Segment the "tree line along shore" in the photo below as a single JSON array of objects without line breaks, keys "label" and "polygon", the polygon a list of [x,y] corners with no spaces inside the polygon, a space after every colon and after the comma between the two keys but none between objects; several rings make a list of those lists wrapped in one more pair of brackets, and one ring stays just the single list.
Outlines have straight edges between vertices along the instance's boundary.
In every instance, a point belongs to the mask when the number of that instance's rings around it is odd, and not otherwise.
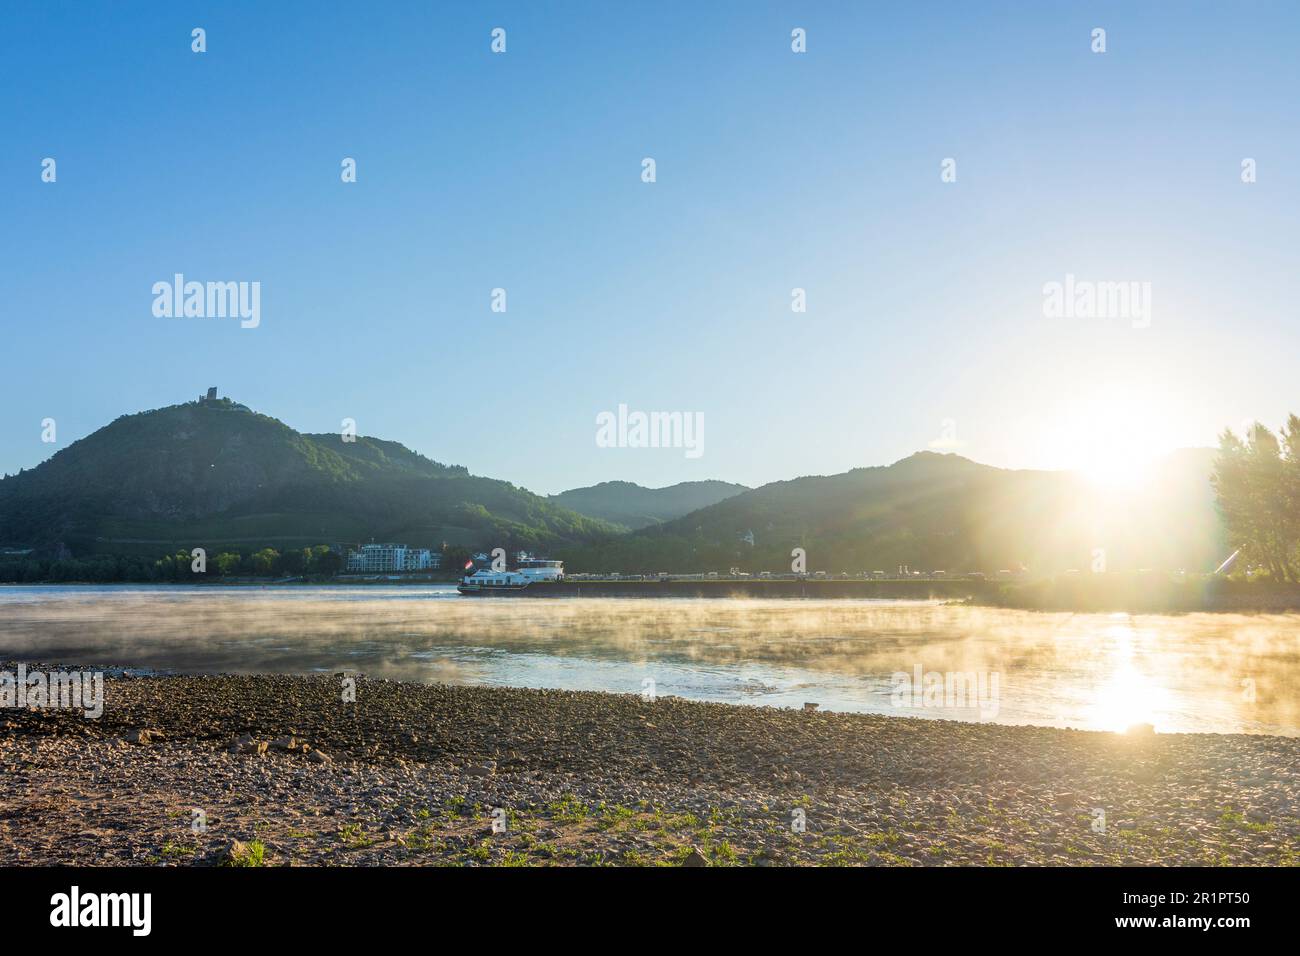
[{"label": "tree line along shore", "polygon": [[[699,578],[688,580],[569,579],[561,582],[540,582],[512,595],[516,597],[721,598],[935,600],[1031,610],[1114,611],[1161,613],[1194,612],[1300,612],[1300,584],[1261,577],[1172,574],[1157,572],[1078,572],[1037,579],[1007,581],[976,578],[867,579],[802,576],[781,578]],[[380,585],[426,586],[454,582],[460,576],[454,571],[401,575],[341,575],[326,546],[306,549],[299,573],[273,563],[269,554],[224,562],[227,574],[200,574],[190,571],[191,557],[184,552],[153,562],[134,557],[116,558],[107,556],[51,561],[0,561],[0,584],[173,584],[211,586]]]}]

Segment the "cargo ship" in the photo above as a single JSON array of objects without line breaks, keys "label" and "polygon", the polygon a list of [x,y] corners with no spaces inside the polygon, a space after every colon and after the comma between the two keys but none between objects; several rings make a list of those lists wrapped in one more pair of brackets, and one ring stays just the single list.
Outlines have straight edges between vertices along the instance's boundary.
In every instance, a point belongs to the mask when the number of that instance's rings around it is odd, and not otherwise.
[{"label": "cargo ship", "polygon": [[563,562],[557,560],[528,558],[520,561],[516,569],[507,571],[495,571],[489,566],[476,569],[473,573],[462,578],[457,587],[459,594],[479,596],[519,592],[538,582],[558,582],[564,579]]}]

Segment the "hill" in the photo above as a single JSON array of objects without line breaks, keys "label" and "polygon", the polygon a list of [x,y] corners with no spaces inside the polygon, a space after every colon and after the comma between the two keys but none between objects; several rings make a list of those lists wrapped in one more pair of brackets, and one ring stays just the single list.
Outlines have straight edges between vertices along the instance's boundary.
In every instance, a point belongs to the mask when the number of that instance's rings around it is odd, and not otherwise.
[{"label": "hill", "polygon": [[567,509],[632,530],[669,521],[714,504],[748,490],[747,486],[716,480],[683,482],[656,490],[625,481],[609,481],[552,495],[550,501]]},{"label": "hill", "polygon": [[37,467],[0,481],[0,546],[47,548],[59,543],[76,553],[157,553],[191,547],[279,547],[388,538],[422,546],[453,544],[547,549],[560,544],[597,541],[616,532],[608,524],[573,512],[507,482],[470,475],[464,467],[440,464],[394,442],[359,436],[347,443],[337,434],[304,434],[226,398],[185,403],[122,417],[62,450]]},{"label": "hill", "polygon": [[0,481],[0,548],[72,551],[72,555],[158,555],[193,548],[250,550],[389,539],[416,545],[538,550],[566,560],[571,571],[789,570],[793,547],[806,549],[809,571],[894,571],[899,566],[956,573],[1025,567],[1036,574],[1091,568],[1100,559],[1109,570],[1164,569],[1211,570],[1228,552],[1209,479],[1214,453],[1210,448],[1181,451],[1158,463],[1140,486],[1123,491],[1098,489],[1071,473],[998,469],[957,456],[922,452],[888,466],[861,468],[830,476],[806,476],[749,489],[719,481],[691,482],[655,490],[613,481],[544,498],[508,482],[472,475],[463,467],[438,463],[395,442],[359,436],[348,442],[336,434],[306,434],[227,399],[205,399],[122,417],[62,450],[37,467]]},{"label": "hill", "polygon": [[957,573],[1025,567],[1036,574],[1090,568],[1100,559],[1109,570],[1148,568],[1211,570],[1227,552],[1209,481],[1213,450],[1198,449],[1174,454],[1154,467],[1146,483],[1130,490],[1098,489],[1072,473],[998,469],[957,456],[922,452],[888,466],[856,469],[838,475],[805,477],[767,484],[674,520],[589,547],[570,549],[565,555],[572,570],[674,571],[790,570],[792,548],[806,549],[809,571],[894,571],[900,566]]}]

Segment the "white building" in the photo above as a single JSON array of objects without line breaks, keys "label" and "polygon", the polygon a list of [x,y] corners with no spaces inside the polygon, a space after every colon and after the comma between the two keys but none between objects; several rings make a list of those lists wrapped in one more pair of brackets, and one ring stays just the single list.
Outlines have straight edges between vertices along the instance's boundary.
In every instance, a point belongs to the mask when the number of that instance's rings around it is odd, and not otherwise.
[{"label": "white building", "polygon": [[406,572],[439,569],[441,556],[426,549],[411,548],[404,544],[386,543],[380,544],[372,543],[364,545],[358,550],[350,550],[347,559],[347,572],[355,573]]}]

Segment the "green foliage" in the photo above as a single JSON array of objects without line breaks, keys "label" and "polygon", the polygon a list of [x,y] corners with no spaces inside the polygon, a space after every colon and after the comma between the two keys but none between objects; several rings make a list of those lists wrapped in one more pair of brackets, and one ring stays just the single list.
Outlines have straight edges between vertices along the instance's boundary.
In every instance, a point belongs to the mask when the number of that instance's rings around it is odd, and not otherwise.
[{"label": "green foliage", "polygon": [[301,576],[317,579],[334,576],[342,568],[342,557],[327,545],[281,554],[270,547],[244,556],[238,552],[223,552],[209,559],[207,572],[200,573],[193,571],[193,558],[189,552],[179,552],[151,561],[145,557],[98,555],[82,558],[0,557],[0,583],[115,583],[119,582],[160,583],[200,583],[216,578]]},{"label": "green foliage", "polygon": [[330,549],[322,546],[322,550],[313,549],[312,558],[308,568],[315,574],[326,576],[331,576],[338,573],[343,568],[343,559],[339,552]]},{"label": "green foliage", "polygon": [[685,482],[659,489],[652,489],[624,481],[608,481],[593,486],[569,490],[548,499],[554,503],[584,515],[602,519],[632,530],[673,520],[749,490],[746,486],[715,480]]},{"label": "green foliage", "polygon": [[460,572],[473,555],[468,548],[456,545],[446,545],[442,551],[442,564],[442,570]]},{"label": "green foliage", "polygon": [[241,852],[233,852],[223,865],[231,867],[261,867],[265,864],[266,849],[264,844],[259,840],[254,839],[244,844]]},{"label": "green foliage", "polygon": [[1112,571],[1145,568],[1212,570],[1223,557],[1225,544],[1209,481],[1213,453],[1206,448],[1171,456],[1129,500],[1094,503],[1095,490],[1071,473],[998,469],[955,456],[923,452],[887,466],[771,483],[665,523],[614,538],[555,549],[569,571],[619,571],[627,573],[759,571],[790,572],[794,547],[806,550],[808,571],[895,573],[899,566],[958,574],[1026,567],[1034,575],[1089,568],[1094,549],[1104,548]]},{"label": "green foliage", "polygon": [[280,554],[272,548],[264,548],[251,556],[250,560],[252,573],[256,575],[269,575],[279,568]]},{"label": "green foliage", "polygon": [[[470,475],[465,468],[437,463],[394,442],[358,436],[351,442],[336,434],[304,434],[228,400],[188,403],[126,416],[63,449],[36,468],[0,481],[0,547],[34,548],[38,555],[138,554],[152,561],[165,552],[175,558],[157,571],[159,580],[187,580],[189,560],[179,561],[179,552],[202,546],[219,559],[210,562],[209,574],[333,573],[339,569],[338,548],[307,556],[303,551],[322,541],[346,545],[373,538],[436,547],[446,540],[462,547],[548,550],[558,544],[595,541],[617,533],[608,523],[579,515],[509,483]],[[11,575],[37,573],[24,567]]]},{"label": "green foliage", "polygon": [[1215,462],[1213,480],[1219,510],[1230,542],[1242,552],[1237,568],[1250,572],[1262,573],[1277,581],[1297,582],[1300,565],[1300,417],[1289,415],[1280,438],[1257,422],[1243,439],[1227,429],[1220,437],[1219,453]]}]

